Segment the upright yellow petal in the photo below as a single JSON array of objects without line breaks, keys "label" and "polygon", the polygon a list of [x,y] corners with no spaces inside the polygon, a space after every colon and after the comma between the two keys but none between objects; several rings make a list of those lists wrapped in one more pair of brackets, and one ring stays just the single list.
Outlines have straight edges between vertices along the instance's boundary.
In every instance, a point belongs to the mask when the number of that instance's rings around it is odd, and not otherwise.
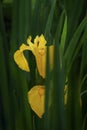
[{"label": "upright yellow petal", "polygon": [[50,70],[54,69],[53,68],[54,62],[54,45],[50,45],[52,46],[49,46],[49,58]]},{"label": "upright yellow petal", "polygon": [[28,93],[28,100],[31,107],[34,112],[41,118],[44,113],[44,107],[45,93],[45,87],[40,85],[36,85],[38,86],[34,86]]},{"label": "upright yellow petal", "polygon": [[29,45],[30,49],[35,56],[35,46],[31,41],[31,37],[29,36],[27,40],[27,44]]},{"label": "upright yellow petal", "polygon": [[39,48],[41,48],[45,46],[47,42],[45,39],[44,35],[43,34],[39,36],[37,35],[34,40],[34,45]]},{"label": "upright yellow petal", "polygon": [[14,59],[16,63],[19,67],[20,68],[23,70],[24,70],[28,72],[30,71],[28,63],[23,53],[24,50],[30,50],[28,45],[27,47],[25,44],[22,44],[19,50],[17,50],[14,54]]},{"label": "upright yellow petal", "polygon": [[40,74],[44,79],[45,77],[45,70],[46,66],[45,68],[46,64],[46,48],[45,44],[46,46],[46,41],[43,35],[39,36],[37,35],[34,40],[34,43],[31,42],[31,38],[29,37],[27,40],[27,42],[30,47],[30,49],[34,55],[36,59],[37,67]]},{"label": "upright yellow petal", "polygon": [[42,55],[38,53],[36,54],[38,55],[35,55],[37,66],[39,72],[42,77],[45,78],[46,70],[46,53]]},{"label": "upright yellow petal", "polygon": [[[46,60],[47,46],[46,47],[47,40],[46,42],[45,38],[43,34],[40,36],[37,35],[35,39],[34,38],[35,52],[35,56],[38,70],[40,74],[44,79],[46,75]],[[54,46],[52,45],[53,46],[49,46],[49,53],[50,65],[50,69],[54,68],[53,67],[53,60]]]},{"label": "upright yellow petal", "polygon": [[[41,48],[37,53],[35,56],[38,70],[41,76],[44,78],[46,77],[46,56],[47,52],[47,48],[45,45],[45,48]],[[54,50],[54,46],[52,45],[48,47],[49,51],[49,62],[50,72],[53,68],[53,64]]]}]

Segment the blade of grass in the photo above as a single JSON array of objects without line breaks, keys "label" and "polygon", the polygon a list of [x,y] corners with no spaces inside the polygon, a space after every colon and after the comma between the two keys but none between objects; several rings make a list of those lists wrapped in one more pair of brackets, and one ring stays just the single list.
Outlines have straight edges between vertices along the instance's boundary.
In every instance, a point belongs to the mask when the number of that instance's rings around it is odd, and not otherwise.
[{"label": "blade of grass", "polygon": [[19,4],[18,2],[19,6],[18,11],[18,31],[19,39],[20,43],[24,41],[28,36],[31,31],[31,0],[25,0],[27,1],[21,0],[19,0]]},{"label": "blade of grass", "polygon": [[5,61],[5,57],[3,45],[3,41],[1,36],[2,36],[0,32],[0,55],[1,53],[0,59],[1,63],[0,64],[0,75],[1,73],[0,80],[1,78],[0,83],[1,100],[3,105],[4,120],[3,125],[5,122],[5,128],[8,128],[6,129],[10,130],[12,129],[11,122],[11,116],[10,111],[11,113],[10,106],[10,99],[8,89],[8,82],[7,71]]},{"label": "blade of grass", "polygon": [[1,58],[0,62],[1,60],[0,69],[0,73],[2,74],[1,78],[0,76],[1,80],[0,84],[1,88],[0,86],[1,91],[0,89],[2,106],[3,110],[2,108],[3,114],[3,118],[2,116],[3,120],[2,122],[4,126],[4,127],[2,128],[10,130],[12,129],[14,130],[14,124],[12,118],[13,120],[12,114],[12,110],[10,106],[11,104],[11,99],[10,95],[9,90],[10,89],[8,80],[9,78],[9,68],[8,57],[9,53],[8,42],[7,40],[5,27],[4,16],[1,3],[0,4],[0,50],[1,48],[0,53],[1,51],[0,55],[1,54],[0,60]]},{"label": "blade of grass", "polygon": [[[80,39],[79,44],[76,48],[73,55],[72,54],[72,58],[71,65],[69,66],[70,68],[75,59],[77,55],[81,55],[80,49],[81,51],[82,46],[84,46],[85,42],[86,44],[87,38],[86,39],[87,32],[84,32],[81,38]],[[80,69],[80,77],[82,77],[82,73]],[[84,63],[82,59],[81,62],[82,65]],[[82,69],[82,68],[81,67],[81,69]]]},{"label": "blade of grass", "polygon": [[61,129],[64,130],[66,129],[66,127],[65,115],[64,110],[64,91],[65,81],[65,77],[64,73],[63,66],[61,67],[60,57],[59,46],[56,42],[54,53],[54,65],[53,80],[53,94],[52,98],[53,96],[52,104],[52,108],[53,110],[52,115],[51,119],[52,117],[52,123],[51,121],[52,126],[51,124],[52,130],[56,129],[55,130]]},{"label": "blade of grass", "polygon": [[66,62],[66,67],[69,69],[67,69],[69,72],[71,65],[72,61],[71,63],[72,60],[72,57],[76,48],[76,47],[78,43],[79,37],[80,39],[81,33],[82,33],[84,29],[86,24],[87,24],[87,18],[84,18],[83,20],[74,34],[70,42],[68,47],[65,51],[65,53],[64,58]]},{"label": "blade of grass", "polygon": [[81,108],[81,103],[80,90],[81,92],[80,85],[80,74],[79,76],[80,70],[79,72],[80,68],[79,66],[78,68],[79,61],[78,56],[75,60],[75,62],[73,63],[69,73],[68,80],[69,78],[68,83],[68,93],[67,104],[66,108],[67,106],[66,112],[67,110],[67,130],[74,130],[72,129],[77,130],[81,130],[82,128],[81,129],[82,125],[82,121]]},{"label": "blade of grass", "polygon": [[[83,77],[83,73],[87,73],[85,72],[87,64],[87,60],[85,59],[87,52],[86,53],[87,48],[87,44],[85,43],[87,43],[87,39],[86,39],[83,46],[82,51],[82,59],[81,64],[80,75],[81,79]],[[85,38],[86,38],[86,37],[85,36]]]},{"label": "blade of grass", "polygon": [[83,130],[87,129],[85,128],[86,126],[87,117],[87,112],[84,118],[82,129]]},{"label": "blade of grass", "polygon": [[63,27],[65,15],[65,10],[63,10],[59,18],[57,27],[55,35],[55,39],[58,40],[56,42],[60,43],[61,35]]},{"label": "blade of grass", "polygon": [[19,1],[15,0],[13,3],[13,9],[12,24],[12,28],[11,43],[10,41],[11,47],[11,51],[13,52],[16,48],[17,50],[18,45],[19,45],[24,42],[25,42],[25,41],[27,37],[31,32],[31,7],[32,9],[31,5],[32,7],[31,2],[31,0],[26,0],[25,2],[23,1]]},{"label": "blade of grass", "polygon": [[[18,1],[16,0],[13,3],[14,7],[13,5],[13,10],[12,27],[12,34],[10,44],[11,44],[10,59],[10,72],[11,86],[13,87],[13,91],[17,92],[16,93],[15,97],[13,93],[13,96],[14,104],[16,104],[15,108],[16,108],[15,114],[16,114],[15,118],[16,126],[18,129],[25,130],[25,129],[28,130],[28,129],[32,130],[32,123],[30,110],[27,99],[27,94],[28,90],[27,81],[22,75],[24,74],[25,76],[25,74],[21,72],[21,71],[16,68],[17,67],[14,63],[13,55],[15,50],[19,48],[18,46],[24,41],[25,43],[25,40],[31,31],[31,0],[25,0],[27,1],[21,0]],[[14,81],[16,81],[16,84],[14,84]]]},{"label": "blade of grass", "polygon": [[[69,42],[72,37],[72,36],[74,33],[80,21],[83,19],[84,15],[84,11],[83,10],[85,1],[81,0],[79,0],[81,1],[77,0],[73,2],[72,0],[64,0],[64,5],[66,12],[68,20],[68,22],[67,20],[68,24],[67,33],[68,31],[67,36],[67,41],[66,46],[67,46]],[[78,5],[79,2],[79,7]]]},{"label": "blade of grass", "polygon": [[81,82],[81,88],[83,84],[87,78],[87,73],[83,78]]},{"label": "blade of grass", "polygon": [[46,38],[50,33],[50,31],[52,24],[52,23],[54,12],[55,7],[56,3],[56,0],[52,1],[50,12],[48,17],[46,25],[44,35],[45,33]]},{"label": "blade of grass", "polygon": [[46,87],[45,98],[45,109],[44,122],[44,129],[47,130],[45,129],[50,130],[50,122],[51,124],[50,119],[50,111],[51,113],[49,106],[50,108],[50,105],[52,101],[52,96],[51,98],[52,94],[51,95],[52,91],[52,84],[53,80],[52,82],[53,76],[52,77],[53,73],[53,72],[50,71],[49,63],[50,61],[49,62],[50,57],[49,53],[49,49],[47,46],[47,53],[46,66],[46,78],[45,83]]},{"label": "blade of grass", "polygon": [[8,45],[6,33],[5,26],[4,18],[2,6],[1,1],[0,4],[0,30],[1,34],[3,37],[2,36],[3,43],[3,47],[4,47],[3,51],[4,51],[6,55],[5,56],[5,63],[7,68],[8,64],[8,49],[9,51]]},{"label": "blade of grass", "polygon": [[[43,1],[39,0],[37,1],[35,1],[34,10],[33,8],[32,17],[33,15],[32,20],[32,31],[31,29],[32,35],[34,35],[34,36],[38,34],[40,30],[40,23],[39,22],[40,18],[40,14]],[[38,30],[38,28],[39,28],[39,29]]]},{"label": "blade of grass", "polygon": [[[48,59],[47,57],[47,70],[46,85],[46,98],[45,102],[46,101],[45,105],[46,110],[45,117],[45,129],[52,130],[57,130],[59,129],[66,130],[66,125],[64,109],[64,92],[65,80],[65,76],[63,70],[63,68],[61,68],[60,61],[59,47],[58,44],[55,47],[54,54],[55,52],[54,57],[54,68],[52,72],[48,69],[50,68],[49,65],[49,55],[47,55]],[[48,51],[49,53],[49,50]]]},{"label": "blade of grass", "polygon": [[64,53],[64,51],[66,41],[67,29],[67,16],[65,16],[65,19],[63,29],[61,36],[60,46],[60,50],[62,57]]},{"label": "blade of grass", "polygon": [[[32,121],[30,108],[28,102],[28,93],[27,95],[28,91],[28,85],[24,77],[24,75],[23,77],[21,73],[19,78],[21,79],[19,79],[21,87],[20,86],[22,96],[22,100],[21,100],[23,105],[23,109],[24,115],[23,114],[24,118],[24,119],[26,130],[30,130],[28,129],[32,130]],[[25,129],[25,128],[24,127],[24,129]]]}]

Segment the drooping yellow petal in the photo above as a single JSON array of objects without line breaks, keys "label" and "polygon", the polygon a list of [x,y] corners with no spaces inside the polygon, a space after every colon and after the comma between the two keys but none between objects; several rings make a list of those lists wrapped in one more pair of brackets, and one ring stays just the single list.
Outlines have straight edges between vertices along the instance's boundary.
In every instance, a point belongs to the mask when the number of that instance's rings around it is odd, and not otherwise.
[{"label": "drooping yellow petal", "polygon": [[19,67],[20,68],[23,70],[27,71],[28,73],[30,70],[30,69],[27,61],[23,53],[24,50],[30,50],[28,45],[27,47],[25,44],[23,44],[19,47],[21,48],[15,52],[14,55],[14,59],[16,63]]},{"label": "drooping yellow petal", "polygon": [[41,118],[44,113],[44,107],[45,93],[45,87],[40,85],[36,86],[34,86],[28,93],[28,100],[31,107],[34,112]]},{"label": "drooping yellow petal", "polygon": [[26,50],[30,50],[30,47],[23,43],[20,47],[19,50],[22,52]]},{"label": "drooping yellow petal", "polygon": [[[28,93],[28,101],[30,105],[32,110],[33,110],[41,119],[45,111],[45,86],[40,85],[36,85],[38,86],[35,86],[32,88],[31,89]],[[68,104],[67,103],[67,96],[68,90],[66,89],[68,89],[66,85],[65,84],[64,95],[64,105]],[[51,107],[52,103],[49,99],[49,107]]]}]

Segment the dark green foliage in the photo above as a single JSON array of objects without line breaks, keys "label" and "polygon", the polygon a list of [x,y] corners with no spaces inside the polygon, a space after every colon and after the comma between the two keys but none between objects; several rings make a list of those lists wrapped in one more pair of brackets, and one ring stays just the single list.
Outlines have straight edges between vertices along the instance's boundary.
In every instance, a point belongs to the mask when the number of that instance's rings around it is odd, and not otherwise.
[{"label": "dark green foliage", "polygon": [[[7,0],[8,1],[1,0],[0,3],[0,130],[87,130],[87,57],[86,59],[87,51],[87,9],[86,4],[87,6],[87,1],[85,0],[24,0],[15,0],[11,1]],[[47,45],[55,44],[54,63],[54,67],[53,71],[49,71],[49,47],[47,51],[46,78],[44,79],[37,73],[36,77],[36,64],[34,56],[31,52],[25,54],[30,65],[31,73],[24,72],[18,68],[14,61],[13,56],[14,53],[19,47],[23,42],[26,43],[26,39],[31,34],[33,39],[37,35],[41,35],[41,33],[45,35],[47,41]],[[28,103],[27,94],[28,90],[36,84],[45,84],[46,88],[45,113],[42,119],[39,119],[31,109]],[[68,92],[67,103],[68,104],[64,105],[64,87],[67,79]],[[48,106],[51,101],[51,107]]]}]

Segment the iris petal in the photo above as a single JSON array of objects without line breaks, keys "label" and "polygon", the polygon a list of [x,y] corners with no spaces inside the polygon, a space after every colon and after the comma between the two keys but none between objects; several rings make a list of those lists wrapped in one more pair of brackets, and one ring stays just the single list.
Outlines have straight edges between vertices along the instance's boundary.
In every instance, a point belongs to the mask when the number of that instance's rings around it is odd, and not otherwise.
[{"label": "iris petal", "polygon": [[31,107],[34,112],[41,118],[44,113],[44,107],[45,93],[45,87],[40,85],[36,85],[38,86],[34,86],[28,93],[28,100]]},{"label": "iris petal", "polygon": [[19,67],[20,68],[23,70],[27,71],[28,73],[30,70],[30,69],[27,61],[23,53],[24,50],[30,50],[29,46],[27,46],[24,44],[22,44],[19,50],[17,50],[14,54],[14,59],[16,63]]}]

